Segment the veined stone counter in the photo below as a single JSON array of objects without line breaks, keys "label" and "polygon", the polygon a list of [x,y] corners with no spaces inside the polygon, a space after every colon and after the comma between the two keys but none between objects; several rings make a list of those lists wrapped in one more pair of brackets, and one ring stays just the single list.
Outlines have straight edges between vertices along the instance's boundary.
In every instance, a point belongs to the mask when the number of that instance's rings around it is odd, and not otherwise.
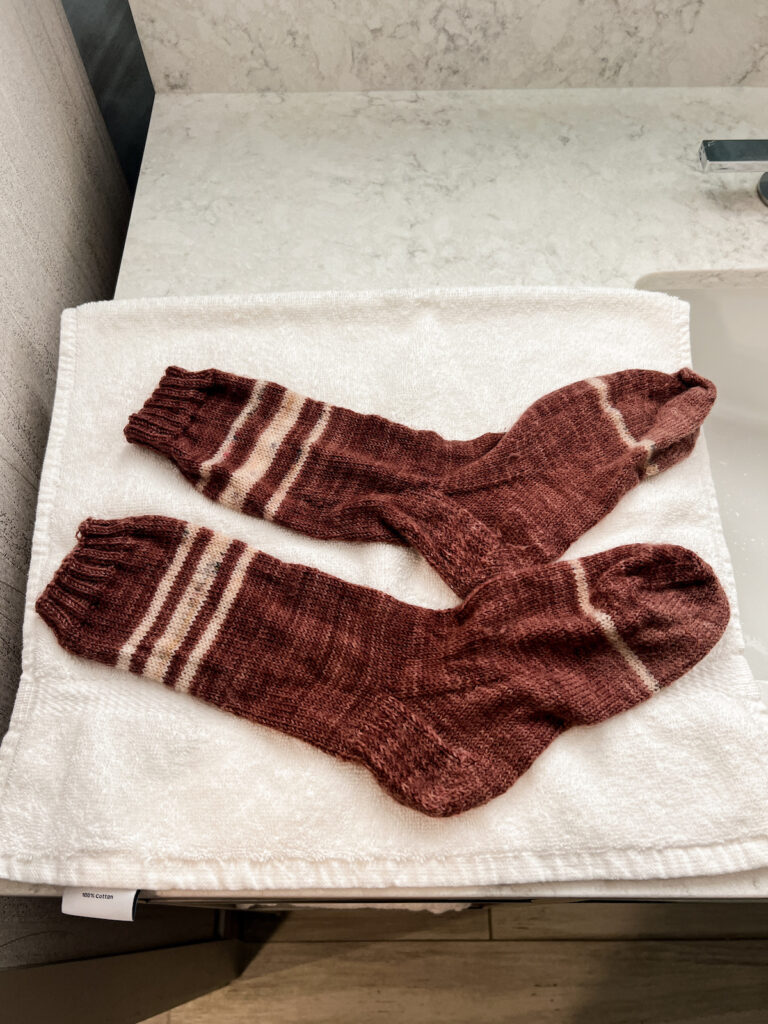
[{"label": "veined stone counter", "polygon": [[354,289],[504,284],[632,286],[643,274],[659,271],[762,268],[768,263],[768,210],[754,194],[758,174],[701,172],[697,149],[703,138],[768,137],[768,88],[628,88],[434,92],[157,95],[115,297],[349,288]]}]

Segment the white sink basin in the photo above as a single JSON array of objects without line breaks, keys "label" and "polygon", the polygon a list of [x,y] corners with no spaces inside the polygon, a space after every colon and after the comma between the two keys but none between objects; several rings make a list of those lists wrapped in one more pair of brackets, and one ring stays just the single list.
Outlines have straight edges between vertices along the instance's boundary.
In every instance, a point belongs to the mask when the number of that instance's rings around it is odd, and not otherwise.
[{"label": "white sink basin", "polygon": [[732,557],[748,662],[757,681],[768,679],[768,440],[768,271],[652,274],[637,281],[637,288],[674,294],[691,304],[692,367],[715,382],[719,396],[704,428],[727,543]]}]

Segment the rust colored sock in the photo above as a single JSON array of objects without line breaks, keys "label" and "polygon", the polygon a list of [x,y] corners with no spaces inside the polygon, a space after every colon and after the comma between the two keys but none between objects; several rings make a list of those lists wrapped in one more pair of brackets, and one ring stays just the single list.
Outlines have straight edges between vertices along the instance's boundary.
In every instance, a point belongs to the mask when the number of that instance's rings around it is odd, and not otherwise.
[{"label": "rust colored sock", "polygon": [[469,441],[449,441],[430,431],[412,429],[375,415],[365,415],[298,395],[275,383],[236,376],[212,369],[195,373],[171,366],[142,409],[130,417],[125,437],[168,456],[191,482],[210,498],[249,514],[275,521],[314,537],[408,543],[418,550],[461,597],[500,570],[554,560],[640,481],[676,463],[690,452],[716,395],[713,384],[686,368],[673,375],[647,370],[628,370],[571,384],[540,398],[505,433],[488,433]]},{"label": "rust colored sock", "polygon": [[448,816],[475,807],[506,791],[558,734],[570,726],[597,723],[641,703],[696,664],[721,636],[729,615],[727,601],[711,568],[692,552],[675,546],[630,545],[589,557],[526,568],[487,580],[455,609],[435,611],[409,605],[372,589],[353,585],[308,567],[288,564],[207,529],[161,516],[81,523],[77,543],[37,602],[36,608],[68,651],[151,678],[247,719],[297,737],[333,755],[365,766],[395,799],[430,816]]}]

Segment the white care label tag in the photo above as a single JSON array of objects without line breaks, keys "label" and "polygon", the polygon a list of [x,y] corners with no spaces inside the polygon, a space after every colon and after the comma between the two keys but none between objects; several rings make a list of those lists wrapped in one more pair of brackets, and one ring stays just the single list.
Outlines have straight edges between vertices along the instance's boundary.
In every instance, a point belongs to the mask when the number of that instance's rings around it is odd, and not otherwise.
[{"label": "white care label tag", "polygon": [[138,894],[138,890],[114,889],[110,890],[69,887],[63,890],[61,912],[69,915],[112,920],[133,921]]}]

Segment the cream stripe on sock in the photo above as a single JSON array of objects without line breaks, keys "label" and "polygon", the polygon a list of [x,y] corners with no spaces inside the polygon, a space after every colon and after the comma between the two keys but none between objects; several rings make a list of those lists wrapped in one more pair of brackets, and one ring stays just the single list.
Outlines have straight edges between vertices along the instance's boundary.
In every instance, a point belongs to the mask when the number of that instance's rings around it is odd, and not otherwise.
[{"label": "cream stripe on sock", "polygon": [[314,444],[319,440],[328,423],[332,407],[324,403],[317,422],[302,446],[300,456],[283,479],[280,485],[266,504],[264,510],[264,518],[271,521],[277,513],[290,488],[296,480],[306,461]]},{"label": "cream stripe on sock", "polygon": [[231,479],[219,497],[219,501],[236,509],[241,510],[247,496],[254,483],[263,478],[277,455],[279,448],[298,419],[306,399],[294,392],[286,391],[278,410],[259,438],[253,450],[243,465],[233,472]]},{"label": "cream stripe on sock", "polygon": [[635,439],[628,429],[623,416],[618,408],[611,404],[607,383],[597,376],[586,380],[597,392],[602,411],[610,418],[623,442],[630,448],[643,448],[646,452],[646,462],[644,470],[646,476],[651,476],[658,472],[658,467],[649,465],[653,452],[653,443],[650,439],[640,440]]},{"label": "cream stripe on sock", "polygon": [[609,643],[645,685],[650,694],[660,689],[660,684],[620,636],[613,620],[609,614],[594,607],[589,599],[589,590],[585,572],[580,560],[576,559],[568,563],[574,574],[579,605],[583,613],[599,625]]},{"label": "cream stripe on sock", "polygon": [[131,659],[137,648],[152,627],[188,555],[199,532],[199,528],[189,526],[186,531],[167,570],[161,579],[151,603],[144,617],[119,652],[116,667],[125,670],[129,670]]},{"label": "cream stripe on sock", "polygon": [[172,616],[160,638],[156,641],[141,674],[162,681],[171,659],[179,646],[183,641],[202,606],[218,571],[227,549],[232,542],[228,537],[218,534],[214,534],[205,549],[189,583],[183,593]]},{"label": "cream stripe on sock", "polygon": [[213,469],[225,456],[236,435],[259,406],[266,386],[266,382],[256,381],[249,397],[238,415],[233,422],[224,440],[214,455],[199,466],[200,478],[196,485],[198,489],[203,489],[206,485]]},{"label": "cream stripe on sock", "polygon": [[188,692],[193,679],[200,665],[213,644],[231,608],[241,589],[250,560],[256,555],[251,551],[244,548],[232,570],[231,576],[215,612],[204,631],[189,654],[184,667],[173,686],[179,692]]}]

